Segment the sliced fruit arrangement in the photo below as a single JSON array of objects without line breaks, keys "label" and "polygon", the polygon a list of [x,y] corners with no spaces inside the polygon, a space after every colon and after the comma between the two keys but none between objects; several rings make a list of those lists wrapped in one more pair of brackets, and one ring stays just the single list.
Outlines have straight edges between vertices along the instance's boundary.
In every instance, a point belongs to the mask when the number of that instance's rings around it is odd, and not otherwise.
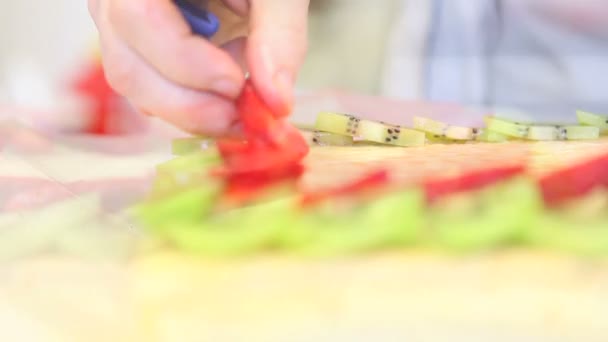
[{"label": "sliced fruit arrangement", "polygon": [[[440,121],[422,117],[413,117],[413,128],[362,119],[352,115],[326,112],[318,114],[315,127],[317,134],[332,134],[329,138],[317,140],[326,140],[319,145],[326,146],[343,146],[349,137],[366,142],[407,147],[412,146],[420,146],[426,143],[462,143],[471,141],[484,142],[503,142],[513,139],[518,139],[534,141],[554,141],[587,140],[599,139],[601,133],[608,132],[608,116],[579,111],[577,117],[580,125],[538,125],[515,122],[497,117],[489,117],[485,119],[486,127],[469,127],[453,125]],[[418,133],[423,132],[424,136]]]},{"label": "sliced fruit arrangement", "polygon": [[[534,179],[530,175],[525,164],[506,164],[433,177],[416,184],[400,184],[393,180],[389,171],[380,169],[331,188],[315,192],[300,191],[298,181],[305,171],[302,160],[308,152],[308,143],[297,130],[276,117],[256,95],[251,85],[247,84],[238,103],[244,134],[243,140],[220,140],[203,152],[200,147],[179,149],[188,152],[158,167],[156,184],[148,200],[137,207],[135,213],[153,235],[174,246],[196,254],[215,256],[238,255],[260,251],[277,250],[315,256],[357,253],[387,248],[399,248],[414,245],[468,252],[514,245],[526,245],[575,251],[608,252],[608,233],[600,234],[602,222],[608,222],[608,212],[600,210],[593,214],[594,233],[573,235],[573,227],[554,229],[550,225],[565,216],[572,204],[597,191],[608,197],[608,154]],[[532,126],[489,117],[485,128],[471,128],[456,126],[417,117],[413,129],[334,113],[320,113],[312,138],[312,144],[351,146],[357,141],[402,146],[419,146],[428,142],[504,141],[510,139],[563,140],[586,139],[599,136],[599,128],[594,126]],[[566,243],[574,235],[576,243]]]},{"label": "sliced fruit arrangement", "polygon": [[[283,198],[273,197],[263,202],[259,196],[254,204],[225,210],[216,204],[227,190],[213,175],[206,175],[206,180],[176,192],[164,192],[165,196],[143,204],[138,209],[140,220],[145,223],[151,233],[176,247],[195,254],[211,256],[230,256],[278,249],[288,253],[312,256],[340,255],[411,246],[423,246],[458,252],[472,252],[511,246],[529,246],[594,255],[608,254],[608,210],[596,210],[588,221],[591,228],[579,232],[571,208],[595,190],[608,202],[608,154],[574,166],[558,170],[537,180],[525,173],[525,165],[517,164],[456,173],[451,176],[431,177],[419,184],[399,184],[394,182],[387,170],[377,170],[352,181],[314,193],[294,191],[292,186]],[[259,179],[235,178],[237,190],[252,188],[255,193],[268,184]],[[174,168],[161,167],[163,172],[187,172],[192,163],[171,161]],[[212,170],[222,164],[216,159],[207,159],[205,169]]]}]

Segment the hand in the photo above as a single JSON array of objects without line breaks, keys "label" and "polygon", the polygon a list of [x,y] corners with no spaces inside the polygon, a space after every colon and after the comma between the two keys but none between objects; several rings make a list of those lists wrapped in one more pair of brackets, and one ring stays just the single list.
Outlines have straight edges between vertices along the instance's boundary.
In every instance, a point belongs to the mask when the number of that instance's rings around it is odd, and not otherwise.
[{"label": "hand", "polygon": [[[209,9],[221,19],[222,28],[213,42],[192,34],[188,25],[171,0],[89,0],[89,9],[99,31],[105,70],[109,82],[115,90],[126,97],[142,112],[164,119],[191,133],[217,136],[234,133],[238,125],[234,101],[238,96],[244,83],[243,67],[247,67],[258,92],[278,115],[288,115],[291,109],[293,88],[297,72],[303,60],[306,49],[307,16],[309,0],[225,0],[212,2]],[[248,31],[250,35],[245,39],[243,33]]]}]

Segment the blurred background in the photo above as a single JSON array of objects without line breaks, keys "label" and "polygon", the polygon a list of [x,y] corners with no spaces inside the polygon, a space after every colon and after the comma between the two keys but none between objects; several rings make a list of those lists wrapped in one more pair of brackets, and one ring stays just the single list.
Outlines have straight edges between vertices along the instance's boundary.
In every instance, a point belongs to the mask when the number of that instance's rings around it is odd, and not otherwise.
[{"label": "blurred background", "polygon": [[[608,26],[605,20],[608,10],[605,0],[584,0],[576,2],[561,0],[434,0],[387,0],[372,2],[365,0],[311,0],[310,50],[299,79],[298,90],[336,89],[374,95],[385,95],[406,100],[426,100],[486,107],[514,107],[534,113],[534,120],[570,120],[575,109],[603,112],[608,110],[608,101],[603,90],[595,85],[608,77]],[[46,2],[0,0],[0,103],[41,108],[52,108],[56,112],[78,111],[78,101],[66,94],[63,85],[82,70],[82,65],[93,55],[96,39],[95,28],[89,17],[85,0],[57,0]]]}]

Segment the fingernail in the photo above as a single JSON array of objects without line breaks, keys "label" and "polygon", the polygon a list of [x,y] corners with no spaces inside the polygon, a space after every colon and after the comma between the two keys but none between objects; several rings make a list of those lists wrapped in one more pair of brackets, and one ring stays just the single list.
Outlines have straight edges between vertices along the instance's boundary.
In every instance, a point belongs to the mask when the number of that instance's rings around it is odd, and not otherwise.
[{"label": "fingernail", "polygon": [[230,79],[225,78],[214,81],[211,85],[211,90],[221,95],[229,97],[234,97],[238,96],[241,90],[241,86],[237,83]]},{"label": "fingernail", "polygon": [[293,96],[294,78],[292,73],[286,70],[281,70],[274,75],[273,81],[276,88],[279,92],[282,101],[285,108],[285,111],[289,112],[291,105]]}]

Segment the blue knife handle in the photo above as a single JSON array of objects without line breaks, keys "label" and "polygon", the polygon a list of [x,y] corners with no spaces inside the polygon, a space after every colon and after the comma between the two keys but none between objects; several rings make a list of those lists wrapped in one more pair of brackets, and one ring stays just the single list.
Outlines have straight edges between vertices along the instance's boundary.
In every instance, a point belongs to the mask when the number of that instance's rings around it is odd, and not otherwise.
[{"label": "blue knife handle", "polygon": [[206,9],[200,8],[194,5],[187,0],[173,0],[178,7],[191,28],[193,33],[209,39],[219,30],[220,23],[218,18],[212,13],[207,11]]}]

